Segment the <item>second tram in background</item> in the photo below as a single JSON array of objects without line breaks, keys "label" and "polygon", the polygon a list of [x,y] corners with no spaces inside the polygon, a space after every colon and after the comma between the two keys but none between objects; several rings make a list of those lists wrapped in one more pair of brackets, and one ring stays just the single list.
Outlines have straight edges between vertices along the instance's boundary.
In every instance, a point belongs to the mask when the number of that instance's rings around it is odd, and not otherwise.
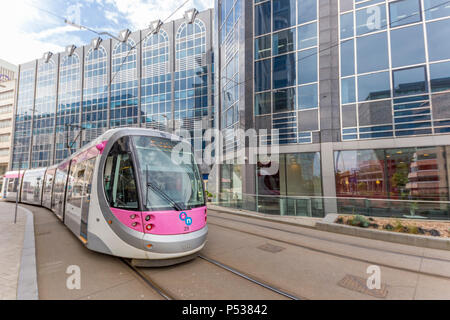
[{"label": "second tram in background", "polygon": [[59,164],[48,168],[21,171],[7,172],[4,179],[2,195],[7,201],[16,201],[17,195],[20,203],[42,206],[52,211],[78,238],[86,247],[92,250],[120,257],[133,259],[134,264],[140,266],[159,266],[175,264],[194,258],[205,245],[207,233],[207,212],[204,185],[190,145],[174,135],[149,129],[125,128],[110,130]]}]

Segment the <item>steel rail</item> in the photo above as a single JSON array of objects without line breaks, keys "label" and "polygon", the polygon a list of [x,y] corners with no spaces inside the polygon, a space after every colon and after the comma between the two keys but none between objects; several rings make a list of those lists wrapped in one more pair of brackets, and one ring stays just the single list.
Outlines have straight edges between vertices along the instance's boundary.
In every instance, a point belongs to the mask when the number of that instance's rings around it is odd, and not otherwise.
[{"label": "steel rail", "polygon": [[146,274],[134,266],[133,266],[129,260],[122,258],[121,257],[122,262],[123,262],[149,286],[157,293],[166,300],[176,300],[174,297],[156,283]]},{"label": "steel rail", "polygon": [[290,294],[286,292],[276,288],[266,283],[264,283],[249,276],[237,270],[218,261],[200,254],[199,257],[200,258],[208,262],[228,271],[253,283],[265,288],[278,294],[293,300],[301,300],[305,298],[300,298]]},{"label": "steel rail", "polygon": [[[320,249],[305,245],[300,244],[293,242],[266,236],[253,232],[246,231],[235,228],[222,225],[215,223],[208,222],[209,225],[214,225],[222,228],[239,232],[282,243],[294,246],[305,249],[311,251],[326,254],[345,259],[357,261],[364,263],[373,264],[384,267],[398,270],[411,273],[419,274],[436,278],[449,280],[450,278],[449,276],[441,275],[422,271],[418,270],[414,270],[402,267],[394,266],[367,259],[354,257],[343,254],[331,252],[326,250]],[[433,260],[433,258],[424,257],[418,256],[421,260],[428,259]]]}]

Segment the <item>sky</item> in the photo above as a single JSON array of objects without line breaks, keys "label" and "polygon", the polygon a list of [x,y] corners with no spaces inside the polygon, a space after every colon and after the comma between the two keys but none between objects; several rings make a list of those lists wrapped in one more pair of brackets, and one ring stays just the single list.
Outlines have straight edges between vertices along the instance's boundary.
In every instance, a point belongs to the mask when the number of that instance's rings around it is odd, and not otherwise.
[{"label": "sky", "polygon": [[[0,21],[0,30],[2,30],[2,41],[0,47],[0,58],[16,65],[34,60],[43,56],[44,52],[50,51],[54,53],[62,52],[66,46],[74,44],[78,47],[88,44],[97,34],[79,29],[64,23],[62,17],[100,32],[108,32],[117,36],[119,31],[127,28],[132,31],[147,28],[150,22],[158,19],[165,20],[180,6],[187,0],[85,0],[81,1],[71,0],[14,0],[14,1],[0,1],[0,9],[2,13]],[[166,22],[182,17],[185,11],[194,8],[200,11],[213,7],[214,0],[190,0]]]}]

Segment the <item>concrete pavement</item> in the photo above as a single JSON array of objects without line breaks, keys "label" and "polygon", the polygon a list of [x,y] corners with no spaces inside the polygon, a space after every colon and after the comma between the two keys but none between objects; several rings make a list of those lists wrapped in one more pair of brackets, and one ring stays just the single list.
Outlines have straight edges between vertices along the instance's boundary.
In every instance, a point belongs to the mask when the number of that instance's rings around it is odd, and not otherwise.
[{"label": "concrete pavement", "polygon": [[[325,232],[294,222],[288,224],[247,216],[239,216],[211,210],[208,221],[210,230],[207,244],[202,254],[231,267],[251,277],[271,285],[281,290],[305,299],[450,299],[450,251],[422,248]],[[22,205],[24,209],[32,211],[35,221],[36,263],[40,299],[162,299],[132,272],[120,259],[90,251],[47,209]],[[259,299],[264,300],[282,298],[273,293],[200,259],[186,263],[172,267],[144,270],[157,284],[180,299]],[[35,233],[25,231],[27,221],[25,211],[20,209],[18,224],[13,225],[14,213],[14,204],[0,202],[0,290],[2,299],[15,299],[19,296],[21,278],[22,262],[30,258],[29,246],[24,246],[25,234],[30,235]],[[368,276],[366,270],[371,265],[380,265],[383,289],[378,292],[370,292],[364,287]],[[67,283],[70,276],[67,272],[71,266],[78,266],[81,271],[81,287],[78,291],[68,288]]]},{"label": "concrete pavement", "polygon": [[[262,279],[286,291],[309,299],[450,299],[450,252],[446,250],[429,249],[320,231],[314,229],[258,220],[245,216],[237,216],[211,210],[208,220],[210,231],[209,242],[203,253],[238,270],[245,270],[255,278]],[[360,283],[364,287],[369,276],[367,268],[374,265],[380,267],[381,282],[386,288],[387,294],[383,297],[361,292]],[[360,280],[357,281],[342,281],[349,277]],[[343,287],[343,282],[352,285]],[[272,247],[278,250],[266,250]]]},{"label": "concrete pavement", "polygon": [[18,211],[16,224],[14,224],[14,204],[0,201],[0,300],[34,300],[38,298],[34,241],[34,226],[32,213],[27,210],[19,206]]}]

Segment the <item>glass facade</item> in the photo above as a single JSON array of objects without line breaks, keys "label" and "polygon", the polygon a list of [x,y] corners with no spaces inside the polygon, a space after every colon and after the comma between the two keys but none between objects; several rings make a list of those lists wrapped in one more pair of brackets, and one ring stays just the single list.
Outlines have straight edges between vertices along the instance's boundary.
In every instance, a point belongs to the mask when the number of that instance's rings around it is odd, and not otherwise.
[{"label": "glass facade", "polygon": [[125,43],[117,43],[113,49],[112,58],[112,65],[113,79],[111,79],[111,94],[110,117],[110,128],[123,127],[132,127],[138,125],[138,91],[137,68],[137,53],[136,44],[131,38]]},{"label": "glass facade", "polygon": [[25,169],[29,168],[30,145],[32,134],[31,130],[34,102],[35,78],[35,68],[25,68],[20,70],[19,87],[20,89],[18,94],[17,109],[15,117],[14,140],[14,146],[11,169]]},{"label": "glass facade", "polygon": [[[171,131],[177,128],[173,120],[179,120],[182,128],[187,129],[194,135],[194,121],[202,120],[200,135],[212,125],[214,68],[212,64],[214,60],[212,45],[212,9],[196,13],[196,19],[192,24],[185,19],[165,23],[156,33],[145,30],[132,32],[123,43],[115,39],[95,38],[88,46],[73,49],[69,54],[69,47],[65,53],[49,54],[43,59],[20,65],[19,72],[17,108],[14,132],[14,149],[12,159],[12,169],[17,169],[22,158],[22,168],[33,168],[49,166],[58,163],[111,128],[126,127],[143,127]],[[198,139],[192,142],[196,144],[196,151],[202,151],[203,143]]]},{"label": "glass facade", "polygon": [[83,130],[82,135],[82,145],[85,145],[105,132],[108,127],[108,78],[107,69],[108,57],[106,49],[102,46],[99,46],[98,49],[91,48],[86,54],[84,68],[84,78],[83,99],[82,126]]},{"label": "glass facade", "polygon": [[445,201],[449,201],[450,197],[449,179],[450,175],[449,165],[450,147],[439,146],[437,147],[425,147],[339,151],[335,153],[336,193],[340,199],[341,210],[346,211],[346,206],[354,206],[355,202],[348,201],[352,198],[379,199],[389,199],[391,202],[371,200],[375,202],[367,207],[375,211],[380,210],[384,206],[391,211],[399,210],[398,215],[406,207],[410,207],[412,203],[418,203],[422,214],[430,218],[439,218],[446,215],[446,206]]},{"label": "glass facade", "polygon": [[[255,1],[254,6],[255,21],[254,29],[254,113],[256,118],[271,115],[272,129],[277,129],[279,133],[278,139],[280,144],[312,143],[312,133],[319,130],[318,119],[319,111],[319,59],[318,48],[319,42],[318,5],[317,0],[274,0],[270,1]],[[313,125],[307,130],[298,124],[304,119],[310,118],[310,110],[316,110],[317,118],[313,120]],[[270,134],[261,138],[264,144],[271,144],[272,138]]]},{"label": "glass facade", "polygon": [[[239,26],[237,35],[232,33],[236,15],[232,13],[234,1],[216,0],[218,24],[219,80],[217,87],[220,92],[219,104],[221,128],[233,128],[236,115],[232,107],[233,88],[239,87],[239,101],[246,101],[240,107],[238,127],[242,129],[267,129],[268,135],[258,132],[261,145],[274,145],[272,129],[277,129],[280,147],[279,171],[275,174],[265,174],[272,163],[244,164],[221,164],[217,173],[220,204],[280,215],[318,215],[328,213],[361,211],[373,214],[387,215],[409,215],[411,203],[418,202],[422,217],[450,218],[448,152],[445,134],[450,133],[450,50],[448,38],[450,23],[450,4],[444,0],[340,0],[333,2],[309,0],[255,0],[242,3],[239,14],[244,21],[253,20]],[[239,60],[236,67],[230,63],[234,46],[239,46]],[[306,181],[303,172],[313,172],[314,179]],[[298,164],[300,174],[290,169],[294,163]],[[223,132],[225,144],[234,141]],[[370,150],[374,138],[379,149]],[[232,82],[235,72],[239,72],[239,81]],[[415,144],[421,147],[405,148]]]},{"label": "glass facade", "polygon": [[[221,107],[221,128],[224,129],[224,147],[228,150],[237,150],[240,146],[239,138],[233,134],[234,130],[239,128],[239,123],[240,119],[239,108],[241,98],[239,93],[241,80],[239,72],[239,63],[240,47],[239,38],[241,34],[239,30],[242,21],[241,16],[243,0],[227,0],[221,2],[220,27],[219,29],[221,42],[220,47],[222,52],[220,66],[220,71],[221,75],[220,79],[221,87],[220,93]],[[271,70],[266,70],[268,75]],[[261,79],[262,83],[267,80]]]},{"label": "glass facade", "polygon": [[169,55],[169,39],[167,34],[163,29],[157,34],[153,34],[144,42],[143,49],[142,68],[143,74],[141,82],[141,102],[142,126],[158,129],[167,130],[168,123],[172,118],[172,73],[170,72]]},{"label": "glass facade", "polygon": [[274,174],[268,173],[268,168],[273,167],[274,163],[270,162],[263,157],[259,159],[257,166],[256,179],[258,202],[258,210],[262,212],[286,215],[298,215],[321,216],[323,213],[322,193],[321,162],[319,151],[314,153],[305,153],[281,154],[277,163],[278,171]]},{"label": "glass facade", "polygon": [[38,63],[35,104],[33,118],[33,130],[31,167],[35,168],[48,166],[53,162],[54,142],[55,114],[56,102],[56,84],[57,66],[51,59],[48,63],[41,61]]},{"label": "glass facade", "polygon": [[[348,1],[340,0],[340,57],[341,114],[349,115],[349,106],[354,105],[353,111],[356,122],[348,122],[342,117],[342,140],[349,140],[403,137],[450,132],[448,113],[445,117],[433,111],[443,109],[441,105],[434,105],[433,93],[450,90],[447,68],[450,57],[450,48],[446,39],[450,28],[450,14],[447,2],[439,0],[357,1],[352,4]],[[381,112],[386,112],[386,116],[380,117],[373,116],[367,122],[367,115],[375,115]]]},{"label": "glass facade", "polygon": [[[81,77],[80,73],[81,69],[80,60],[77,54],[73,54],[72,56],[67,56],[62,59],[60,67],[59,80],[58,100],[56,124],[56,129],[55,162],[58,163],[68,157],[72,153],[79,148],[79,140],[75,139],[77,134],[79,131],[78,127],[72,128],[71,125],[74,124],[78,125],[80,123],[81,91]],[[67,145],[69,144],[71,148],[70,153]]]},{"label": "glass facade", "polygon": [[[180,123],[181,127],[190,132],[191,137],[191,142],[196,152],[201,152],[203,149],[203,144],[201,138],[201,133],[207,128],[199,127],[195,127],[194,121],[199,125],[199,121],[208,116],[209,99],[208,94],[208,68],[211,69],[207,62],[206,49],[206,27],[203,21],[197,18],[192,24],[184,23],[180,25],[176,34],[175,84],[174,97],[174,118],[176,122]],[[194,141],[194,136],[199,135],[194,132],[198,130],[200,137]]]}]

